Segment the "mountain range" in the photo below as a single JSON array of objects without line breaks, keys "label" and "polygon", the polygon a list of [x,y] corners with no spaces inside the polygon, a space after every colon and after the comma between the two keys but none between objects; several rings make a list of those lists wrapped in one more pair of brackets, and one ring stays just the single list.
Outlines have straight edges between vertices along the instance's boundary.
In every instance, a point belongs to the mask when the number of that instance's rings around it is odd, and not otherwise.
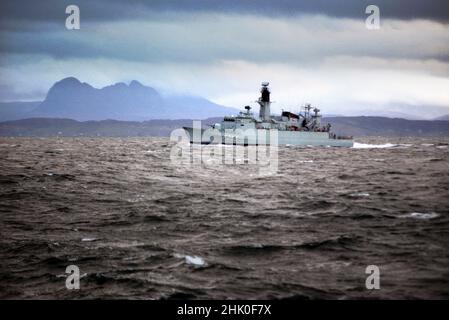
[{"label": "mountain range", "polygon": [[[58,118],[71,119],[79,121],[102,120],[141,121],[156,119],[204,119],[212,117],[220,117],[239,113],[237,109],[217,104],[201,97],[188,95],[162,95],[152,87],[146,86],[135,80],[127,84],[121,82],[98,89],[73,77],[68,77],[57,82],[50,88],[44,101],[22,102],[6,102],[0,103],[0,121],[6,121],[33,118]],[[363,108],[355,115],[364,116],[378,116],[392,118],[402,118],[412,120],[449,120],[449,115],[445,115],[446,108],[435,106],[424,106],[396,105],[385,110]],[[406,114],[403,110],[407,110]]]},{"label": "mountain range", "polygon": [[69,77],[55,83],[48,92],[44,102],[13,102],[0,104],[0,121],[15,120],[27,118],[66,118],[80,121],[93,120],[103,120],[110,119],[128,121],[143,121],[153,119],[201,119],[238,113],[237,109],[219,105],[201,97],[185,95],[172,95],[164,96],[151,87],[143,85],[137,81],[133,80],[128,85],[124,83],[118,83],[98,89],[73,77]]}]

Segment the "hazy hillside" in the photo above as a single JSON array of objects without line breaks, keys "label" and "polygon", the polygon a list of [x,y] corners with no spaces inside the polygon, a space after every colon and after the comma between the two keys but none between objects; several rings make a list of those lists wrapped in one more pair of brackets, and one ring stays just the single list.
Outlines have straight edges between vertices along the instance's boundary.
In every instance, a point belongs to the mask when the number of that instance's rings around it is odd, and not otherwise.
[{"label": "hazy hillside", "polygon": [[338,134],[341,134],[357,136],[438,136],[449,136],[449,121],[414,120],[409,120],[397,118],[373,117],[361,116],[363,117],[329,117],[322,120],[332,124],[332,130]]},{"label": "hazy hillside", "polygon": [[436,118],[433,120],[438,120],[449,121],[449,113],[448,115],[444,115]]},{"label": "hazy hillside", "polygon": [[[75,120],[67,119],[41,118],[27,119],[14,121],[0,122],[0,136],[95,136],[123,137],[132,136],[169,136],[174,129],[192,125],[192,120],[152,120],[141,122],[110,120],[80,122]],[[212,118],[202,121],[203,126],[216,122],[219,118]]]},{"label": "hazy hillside", "polygon": [[[0,123],[0,136],[108,136],[115,137],[138,136],[168,136],[172,130],[186,126],[192,126],[192,120],[154,120],[139,122],[109,120],[101,121],[88,121],[82,122],[66,119],[26,119],[24,120],[10,121]],[[323,120],[328,121],[332,124],[332,130],[338,134],[358,136],[444,136],[449,137],[449,121],[429,121],[417,120],[393,119],[378,117],[331,117]],[[220,118],[209,118],[202,122],[204,126],[220,121]]]},{"label": "hazy hillside", "polygon": [[6,102],[0,103],[0,121],[5,121],[22,119],[30,116],[31,112],[42,102],[39,101],[32,102]]}]

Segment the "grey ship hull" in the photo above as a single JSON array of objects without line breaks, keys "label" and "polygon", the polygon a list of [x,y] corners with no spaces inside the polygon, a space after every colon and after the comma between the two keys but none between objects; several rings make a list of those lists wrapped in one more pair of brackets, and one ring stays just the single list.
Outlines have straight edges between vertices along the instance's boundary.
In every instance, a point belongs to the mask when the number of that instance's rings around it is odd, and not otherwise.
[{"label": "grey ship hull", "polygon": [[[205,134],[206,129],[200,129],[188,127],[182,128],[187,132],[191,143],[198,143],[207,144],[214,143],[244,145],[253,145],[264,144],[269,145],[273,143],[270,140],[270,130],[260,129],[246,130],[244,135],[240,132],[232,130],[220,131],[221,135],[211,138],[211,134]],[[353,139],[345,139],[331,138],[328,132],[287,131],[277,130],[277,145],[284,145],[307,146],[314,146],[349,147],[353,147]]]}]

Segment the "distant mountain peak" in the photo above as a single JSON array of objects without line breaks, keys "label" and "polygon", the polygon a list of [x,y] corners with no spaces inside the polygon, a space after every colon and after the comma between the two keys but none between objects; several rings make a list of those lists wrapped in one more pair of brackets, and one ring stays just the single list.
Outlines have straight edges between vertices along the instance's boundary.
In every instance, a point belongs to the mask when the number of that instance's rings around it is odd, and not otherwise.
[{"label": "distant mountain peak", "polygon": [[56,89],[57,91],[64,90],[68,90],[72,89],[85,88],[92,89],[94,88],[87,83],[82,83],[81,81],[74,77],[67,77],[57,82],[50,88],[49,93],[54,92]]},{"label": "distant mountain peak", "polygon": [[73,77],[67,77],[55,83],[54,86],[69,86],[78,85],[82,85],[82,84],[77,78]]},{"label": "distant mountain peak", "polygon": [[112,85],[107,86],[103,88],[124,88],[122,89],[128,88],[135,89],[139,89],[144,88],[151,89],[153,88],[145,86],[139,82],[135,80],[132,80],[129,84],[129,85],[123,82],[118,82]]},{"label": "distant mountain peak", "polygon": [[118,88],[122,89],[122,88],[124,89],[129,87],[125,84],[127,83],[120,82],[117,82],[117,83],[107,86],[101,89],[120,89]]},{"label": "distant mountain peak", "polygon": [[143,85],[139,82],[140,81],[135,80],[132,80],[129,85],[129,87],[140,88],[145,86]]},{"label": "distant mountain peak", "polygon": [[237,110],[216,104],[202,97],[185,96],[174,98],[161,96],[154,88],[144,85],[134,79],[128,84],[120,82],[101,88],[95,88],[87,83],[83,83],[74,77],[67,77],[55,83],[49,91],[46,98],[39,106],[34,109],[30,115],[36,117],[47,117],[68,118],[78,120],[102,120],[106,119],[125,120],[173,119],[204,118],[216,116],[223,116],[229,114],[234,114]]}]

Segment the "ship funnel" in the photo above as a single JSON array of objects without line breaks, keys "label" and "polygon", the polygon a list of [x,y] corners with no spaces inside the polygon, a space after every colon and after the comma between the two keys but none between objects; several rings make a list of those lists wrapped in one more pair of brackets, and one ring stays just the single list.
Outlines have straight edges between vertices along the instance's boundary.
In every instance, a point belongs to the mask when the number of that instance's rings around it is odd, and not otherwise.
[{"label": "ship funnel", "polygon": [[268,87],[269,86],[269,82],[262,82],[261,92],[261,96],[257,102],[259,103],[260,107],[260,109],[259,116],[262,121],[270,121],[271,117],[270,110],[271,101],[270,100],[270,91]]}]

